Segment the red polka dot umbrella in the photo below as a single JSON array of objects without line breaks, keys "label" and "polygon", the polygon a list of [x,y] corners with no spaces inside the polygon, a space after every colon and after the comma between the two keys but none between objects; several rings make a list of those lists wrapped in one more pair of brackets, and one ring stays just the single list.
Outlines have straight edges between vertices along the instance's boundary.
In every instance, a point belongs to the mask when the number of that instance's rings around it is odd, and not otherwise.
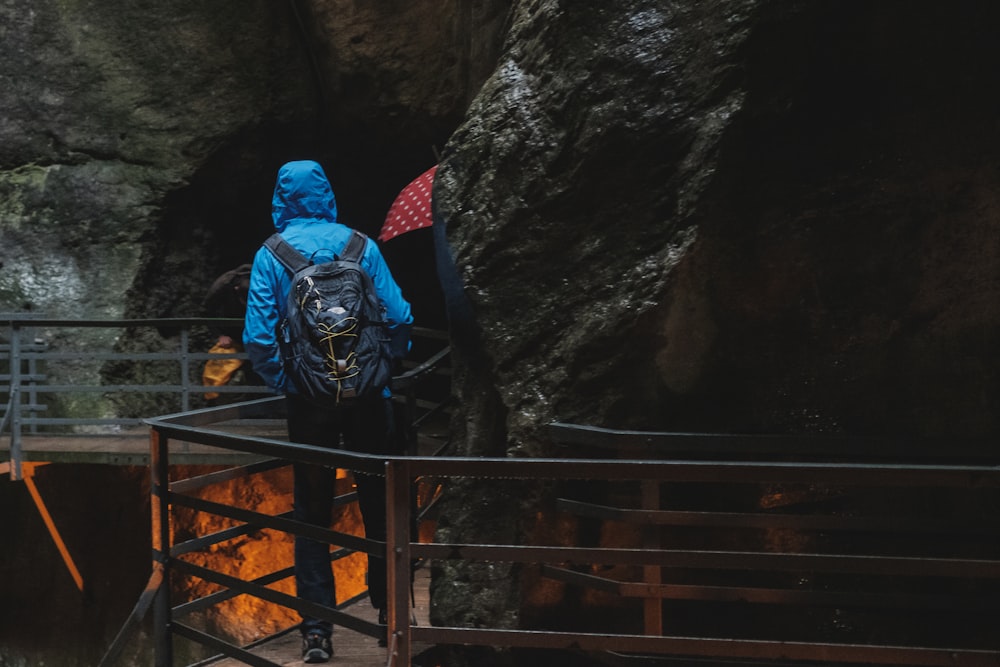
[{"label": "red polka dot umbrella", "polygon": [[401,234],[417,229],[430,226],[432,222],[431,199],[433,180],[437,165],[435,165],[408,184],[397,196],[389,210],[378,237],[379,241],[385,242]]}]

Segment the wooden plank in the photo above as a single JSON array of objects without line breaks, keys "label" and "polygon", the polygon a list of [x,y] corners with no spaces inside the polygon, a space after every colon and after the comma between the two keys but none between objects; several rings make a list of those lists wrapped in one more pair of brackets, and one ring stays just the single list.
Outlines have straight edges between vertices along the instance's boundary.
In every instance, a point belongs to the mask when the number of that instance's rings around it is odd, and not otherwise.
[{"label": "wooden plank", "polygon": [[[21,442],[22,460],[28,462],[69,463],[145,466],[149,464],[149,447],[150,429],[144,426],[109,434],[23,435]],[[179,440],[171,440],[170,445],[170,464],[175,465],[243,465],[263,460],[265,457]],[[288,433],[283,426],[269,424],[260,426],[252,425],[219,429],[263,437],[286,438]],[[0,442],[0,461],[10,459],[10,440],[8,436]]]},{"label": "wooden plank", "polygon": [[[386,667],[388,661],[387,648],[378,646],[377,639],[343,628],[335,628],[332,640],[334,656],[329,665],[349,665],[353,667]],[[301,661],[301,640],[297,629],[266,642],[250,650],[254,654],[284,667],[299,667],[307,664]],[[414,582],[414,593],[415,605],[413,611],[419,625],[429,625],[429,567],[424,567],[416,571]],[[370,622],[377,621],[377,613],[365,599],[349,607],[346,611],[352,615]],[[214,667],[243,667],[245,663],[227,658],[212,663]],[[413,646],[414,655],[425,649],[426,645],[417,644]]]}]

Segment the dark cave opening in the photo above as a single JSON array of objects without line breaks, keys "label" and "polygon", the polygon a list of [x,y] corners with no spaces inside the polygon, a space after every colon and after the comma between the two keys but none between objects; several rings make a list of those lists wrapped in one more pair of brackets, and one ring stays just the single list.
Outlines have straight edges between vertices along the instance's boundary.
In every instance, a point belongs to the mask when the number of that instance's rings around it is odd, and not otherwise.
[{"label": "dark cave opening", "polygon": [[[402,187],[435,163],[438,149],[447,139],[449,128],[427,129],[429,123],[415,123],[422,129],[409,135],[402,131],[383,131],[363,124],[328,132],[337,138],[322,143],[311,128],[279,127],[236,138],[218,151],[192,176],[189,183],[169,196],[155,237],[148,242],[146,269],[135,290],[129,317],[182,317],[211,315],[204,310],[204,294],[217,276],[241,264],[250,262],[263,241],[274,231],[269,213],[275,176],[281,164],[294,159],[315,159],[323,165],[336,194],[339,221],[376,238],[391,204]],[[429,233],[403,235],[381,245],[386,261],[412,305],[419,325],[442,329],[445,324]]]}]

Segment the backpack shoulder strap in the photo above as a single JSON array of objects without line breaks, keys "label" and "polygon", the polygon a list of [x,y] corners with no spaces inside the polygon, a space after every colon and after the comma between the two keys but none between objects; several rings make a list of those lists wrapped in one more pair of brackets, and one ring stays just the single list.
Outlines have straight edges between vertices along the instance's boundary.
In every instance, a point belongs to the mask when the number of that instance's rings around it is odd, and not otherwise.
[{"label": "backpack shoulder strap", "polygon": [[285,268],[290,271],[293,275],[310,264],[308,260],[292,246],[278,233],[275,233],[267,239],[264,244]]},{"label": "backpack shoulder strap", "polygon": [[340,260],[350,261],[360,263],[364,253],[367,243],[367,236],[361,232],[352,229],[352,234],[350,239],[341,254]]}]

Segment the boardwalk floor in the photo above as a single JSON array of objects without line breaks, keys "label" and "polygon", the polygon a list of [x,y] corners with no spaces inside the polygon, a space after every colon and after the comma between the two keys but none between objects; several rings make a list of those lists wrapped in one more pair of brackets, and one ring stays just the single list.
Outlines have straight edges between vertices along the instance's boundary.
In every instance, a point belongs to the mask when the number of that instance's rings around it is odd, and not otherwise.
[{"label": "boardwalk floor", "polygon": [[[387,667],[389,660],[386,647],[378,647],[376,639],[344,628],[335,628],[333,639],[334,657],[327,665],[340,665],[346,667]],[[306,665],[301,660],[300,636],[296,630],[254,648],[252,653],[284,667],[298,667]],[[429,625],[429,568],[424,567],[417,570],[414,581],[414,614],[419,625]],[[366,599],[348,608],[348,613],[372,622],[376,622],[376,612]],[[238,667],[246,664],[240,661],[227,658],[212,663],[212,667]],[[398,667],[406,666],[406,661],[392,663]],[[415,654],[424,648],[418,645],[413,647]]]}]

